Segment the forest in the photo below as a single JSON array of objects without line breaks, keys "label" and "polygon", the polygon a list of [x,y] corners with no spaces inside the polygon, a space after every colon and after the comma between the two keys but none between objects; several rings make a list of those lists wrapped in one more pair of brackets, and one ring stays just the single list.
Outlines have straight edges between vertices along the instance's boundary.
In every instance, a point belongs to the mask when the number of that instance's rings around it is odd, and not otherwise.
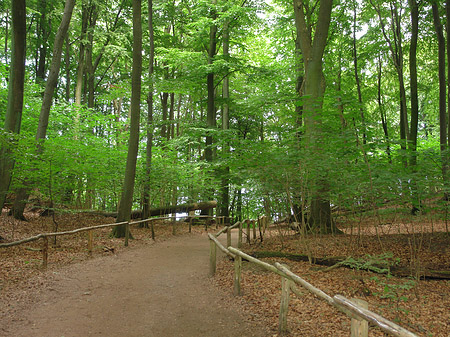
[{"label": "forest", "polygon": [[[260,258],[281,258],[294,264],[292,270],[313,280],[322,290],[370,299],[382,314],[423,336],[448,336],[450,260],[449,210],[450,186],[450,1],[426,0],[97,0],[8,0],[0,2],[0,130],[0,243],[48,231],[68,230],[110,221],[127,222],[137,213],[142,220],[177,209],[190,210],[186,205],[207,205],[200,214],[224,218],[228,224],[253,224],[253,242],[248,234],[246,252]],[[38,263],[28,256],[41,248],[22,249],[1,250],[0,290],[13,288],[23,273],[36,273]],[[257,303],[252,310],[262,317],[273,315],[271,295],[279,290],[278,279],[255,272],[245,286],[266,292],[256,300],[247,289],[247,300]],[[98,246],[88,250],[103,254],[118,252],[117,239],[126,236],[126,225],[104,230]],[[52,252],[55,264],[83,249],[85,236],[57,243],[56,234]],[[343,330],[335,315],[322,307],[312,316],[333,331]],[[215,281],[221,286],[232,283],[232,266],[219,263]],[[272,226],[257,238],[254,220],[264,216]],[[133,228],[136,245],[148,242],[148,229]],[[308,324],[297,329],[301,336],[317,336],[317,328]],[[169,225],[157,223],[158,235],[170,237]],[[296,302],[297,314],[309,315],[309,309]],[[173,223],[173,234],[182,230]]]},{"label": "forest", "polygon": [[217,214],[237,219],[265,214],[276,220],[290,215],[310,228],[325,233],[337,231],[335,209],[351,213],[395,205],[416,214],[434,211],[446,217],[448,204],[449,140],[447,99],[449,70],[445,56],[450,48],[448,14],[449,8],[438,1],[288,1],[160,1],[136,2],[134,11],[131,1],[69,0],[63,2],[51,0],[21,1],[3,2],[0,15],[1,62],[0,117],[4,128],[1,134],[1,204],[9,207],[17,219],[23,218],[24,207],[35,200],[45,201],[48,207],[80,209],[117,210],[122,204],[125,219],[132,208],[144,210],[178,203],[218,200]]}]

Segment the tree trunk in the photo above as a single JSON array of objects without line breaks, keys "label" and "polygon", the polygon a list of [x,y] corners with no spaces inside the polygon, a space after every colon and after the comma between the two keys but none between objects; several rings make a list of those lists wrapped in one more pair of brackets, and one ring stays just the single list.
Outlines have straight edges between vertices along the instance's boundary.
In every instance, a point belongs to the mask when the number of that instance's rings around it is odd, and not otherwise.
[{"label": "tree trunk", "polygon": [[365,145],[367,142],[365,119],[363,104],[361,88],[358,66],[357,50],[356,39],[356,3],[355,3],[353,23],[353,54],[354,72],[355,80],[357,89],[360,114],[361,118],[362,130],[363,144]]},{"label": "tree trunk", "polygon": [[[10,74],[8,85],[8,100],[5,118],[4,129],[6,133],[20,134],[20,131],[23,107],[25,68],[26,44],[26,5],[25,0],[12,1],[12,50]],[[0,148],[0,214],[3,207],[10,184],[12,171],[14,167],[15,162],[12,156],[12,147],[7,145]],[[16,140],[11,134],[12,144],[16,145]]]},{"label": "tree trunk", "polygon": [[[306,19],[304,9],[304,4],[302,0],[293,0],[296,27],[300,40],[300,45],[305,64],[305,75],[303,83],[303,90],[301,93],[304,99],[303,112],[305,123],[305,135],[306,145],[311,151],[315,153],[317,160],[326,160],[323,156],[321,149],[321,144],[324,136],[321,124],[320,112],[322,108],[325,83],[323,72],[323,54],[327,42],[328,34],[331,18],[332,0],[320,0],[320,4],[317,23],[316,27],[312,27],[307,23],[312,21]],[[309,225],[312,229],[325,233],[337,231],[332,221],[329,197],[328,192],[329,188],[327,178],[323,173],[316,169],[312,178],[314,181],[312,189],[311,206],[311,215],[309,219]],[[314,29],[315,35],[313,40],[311,33]]]},{"label": "tree trunk", "polygon": [[167,125],[168,107],[168,103],[169,93],[165,92],[164,91],[161,95],[162,118],[161,133],[161,137],[163,138],[167,138],[167,134],[169,133],[167,130]]},{"label": "tree trunk", "polygon": [[[149,209],[147,216],[144,216],[143,211],[139,210],[135,210],[131,212],[131,218],[133,219],[140,218],[144,219],[153,216],[159,216],[167,214],[176,213],[186,213],[191,211],[200,210],[209,210],[214,208],[218,205],[216,201],[206,201],[208,202],[192,203],[177,205],[168,205],[168,206]],[[118,212],[101,212],[93,211],[88,213],[98,214],[107,217],[118,217]]]},{"label": "tree trunk", "polygon": [[382,125],[383,130],[385,138],[386,146],[386,153],[388,157],[389,163],[392,163],[389,134],[388,126],[387,121],[386,114],[384,110],[384,105],[382,101],[381,85],[382,73],[382,64],[381,57],[380,55],[378,59],[377,74],[377,99]]},{"label": "tree trunk", "polygon": [[[140,102],[141,94],[142,58],[142,37],[141,14],[141,0],[132,0],[133,16],[133,55],[132,78],[131,110],[130,131],[127,160],[122,194],[118,213],[117,222],[121,222],[130,220],[133,201],[133,197],[136,169],[139,140]],[[113,237],[125,237],[125,225],[123,225],[114,227],[112,234]]]},{"label": "tree trunk", "polygon": [[[393,63],[396,70],[399,86],[400,119],[400,135],[401,147],[404,152],[407,148],[407,140],[411,137],[409,136],[408,117],[406,99],[406,92],[404,82],[404,69],[401,24],[401,17],[398,12],[397,3],[391,3],[391,29],[394,35],[393,42],[387,34],[380,8],[375,5],[372,0],[370,0],[371,3],[378,15],[382,32],[390,50]],[[407,166],[407,157],[405,152],[403,160],[405,166]]]},{"label": "tree trunk", "polygon": [[[210,129],[216,126],[215,96],[214,77],[214,72],[207,73],[207,128]],[[216,49],[217,41],[216,43],[217,27],[214,23],[210,27],[209,41],[208,56],[208,64],[213,64],[214,57],[216,53]],[[213,137],[208,131],[206,138],[205,158],[207,162],[213,162],[213,150],[212,146],[213,142]],[[212,0],[212,4],[214,7],[211,11],[211,16],[214,20],[216,17],[215,5],[217,4],[217,0]]]},{"label": "tree trunk", "polygon": [[446,86],[445,49],[446,49],[442,23],[439,13],[438,1],[432,1],[432,11],[438,44],[439,82],[439,111],[440,133],[440,144],[442,167],[442,172],[444,184],[448,185],[448,165],[447,142],[447,108],[446,101],[447,97]]},{"label": "tree trunk", "polygon": [[[229,176],[230,170],[229,165],[223,168],[221,180],[221,196],[220,215],[227,217],[229,216]],[[227,131],[229,128],[229,78],[228,74],[223,78],[222,96],[224,101],[222,111],[222,130]],[[229,61],[230,54],[229,53],[229,22],[225,21],[223,29],[223,54],[225,61]],[[225,159],[229,153],[229,144],[225,143],[223,150]],[[228,72],[228,67],[225,71]]]},{"label": "tree trunk", "polygon": [[[64,13],[60,25],[56,34],[53,48],[52,59],[44,93],[39,119],[36,137],[38,153],[42,153],[42,143],[45,138],[48,125],[50,110],[52,104],[54,92],[56,88],[60,69],[62,49],[72,15],[73,9],[75,4],[75,0],[66,0],[65,4]],[[26,187],[25,187],[16,192],[16,198],[13,207],[13,214],[16,219],[24,219],[23,214],[29,194],[30,182],[25,182]]]},{"label": "tree trunk", "polygon": [[39,0],[40,18],[38,28],[38,46],[39,54],[38,61],[36,69],[36,82],[44,82],[45,78],[45,70],[47,50],[47,44],[48,34],[47,30],[48,26],[47,17],[47,0]]},{"label": "tree trunk", "polygon": [[[411,105],[411,127],[409,135],[409,141],[408,143],[410,155],[410,168],[413,175],[417,170],[417,145],[418,123],[419,110],[418,95],[417,70],[417,51],[418,33],[419,11],[418,5],[416,0],[409,0],[409,2],[411,13],[411,38],[409,56],[410,83]],[[420,210],[421,206],[420,198],[418,194],[417,184],[414,177],[410,182],[412,194],[412,212],[414,213]]]},{"label": "tree trunk", "polygon": [[148,24],[150,49],[149,66],[149,75],[150,81],[149,90],[147,94],[147,104],[148,108],[147,123],[147,132],[146,155],[146,162],[143,197],[143,218],[148,218],[150,214],[150,208],[151,204],[150,195],[150,180],[152,161],[153,130],[153,87],[154,59],[154,39],[153,16],[153,0],[148,0]]}]

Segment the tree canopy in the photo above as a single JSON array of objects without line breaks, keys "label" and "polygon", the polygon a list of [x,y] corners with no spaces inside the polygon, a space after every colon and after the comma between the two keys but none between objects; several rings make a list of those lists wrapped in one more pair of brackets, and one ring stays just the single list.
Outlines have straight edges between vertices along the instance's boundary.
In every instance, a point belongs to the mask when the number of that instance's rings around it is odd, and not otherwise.
[{"label": "tree canopy", "polygon": [[[450,159],[449,88],[450,68],[445,56],[450,51],[448,5],[434,0],[425,1],[287,0],[180,0],[139,2],[142,34],[142,90],[136,91],[135,53],[132,0],[85,0],[81,1],[27,0],[25,12],[16,8],[20,2],[4,1],[0,6],[0,123],[5,126],[0,133],[3,204],[24,205],[34,198],[48,201],[53,206],[83,209],[117,210],[125,184],[132,184],[124,178],[130,133],[137,130],[136,169],[131,199],[132,208],[159,207],[180,203],[218,199],[220,214],[237,218],[266,214],[274,218],[291,215],[312,229],[327,233],[335,230],[332,208],[352,209],[367,205],[377,207],[389,202],[405,205],[414,213],[424,211],[423,201],[438,195],[442,200],[442,211],[448,206]],[[20,43],[27,43],[22,63],[25,69],[23,90],[15,85],[18,63]],[[13,103],[22,105],[21,120],[12,127],[9,115]],[[48,125],[42,133],[42,111],[48,107]],[[26,31],[21,42],[15,32],[26,21]],[[64,19],[70,22],[64,31]]]}]

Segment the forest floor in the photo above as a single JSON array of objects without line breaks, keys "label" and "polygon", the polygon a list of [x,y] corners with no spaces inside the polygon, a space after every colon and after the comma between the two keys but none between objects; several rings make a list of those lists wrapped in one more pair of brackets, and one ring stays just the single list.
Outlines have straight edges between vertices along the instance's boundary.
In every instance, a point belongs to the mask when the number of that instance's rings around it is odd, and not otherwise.
[{"label": "forest floor", "polygon": [[[87,238],[85,233],[58,238],[57,245],[50,249],[48,271],[41,270],[41,252],[34,250],[40,247],[35,243],[0,250],[0,336],[84,336],[277,336],[281,281],[280,277],[260,269],[249,263],[244,263],[242,281],[243,297],[232,297],[234,264],[225,258],[220,260],[215,277],[208,280],[208,241],[204,227],[193,226],[193,234],[187,234],[187,224],[177,226],[175,238],[170,223],[155,225],[156,241],[151,240],[149,229],[132,228],[133,237],[129,248],[123,247],[123,239],[109,239],[110,228],[96,231],[93,258],[87,256]],[[257,239],[242,247],[248,253],[274,252],[292,254],[309,254],[316,258],[353,256],[359,269],[348,269],[343,266],[326,271],[326,267],[280,257],[261,259],[268,262],[286,263],[292,271],[331,296],[338,294],[351,298],[360,298],[369,302],[369,309],[395,322],[420,336],[450,336],[450,280],[418,280],[405,277],[399,278],[364,270],[364,266],[377,265],[380,261],[409,268],[419,277],[421,268],[450,271],[450,239],[444,222],[421,217],[397,218],[381,222],[371,218],[340,221],[339,226],[346,234],[342,235],[299,235],[284,225],[274,226],[266,231],[263,242]],[[350,319],[302,289],[303,297],[291,296],[288,320],[289,336],[349,336]],[[53,218],[27,214],[28,222],[15,221],[5,216],[0,217],[0,234],[7,242],[53,230]],[[60,231],[110,222],[114,219],[91,215],[66,213],[55,216]],[[379,329],[371,328],[368,336],[385,336]],[[217,228],[210,228],[209,232],[216,232]],[[104,333],[102,329],[109,329],[110,333]]]},{"label": "forest floor", "polygon": [[[131,228],[134,238],[127,249],[123,247],[124,239],[109,239],[110,228],[96,231],[93,258],[87,258],[86,233],[58,238],[57,247],[49,249],[49,262],[47,271],[41,269],[41,253],[26,248],[39,248],[35,243],[0,250],[0,337],[63,337],[97,336],[144,337],[207,336],[216,337],[231,336],[235,337],[248,336],[262,337],[270,334],[269,330],[255,321],[253,315],[246,315],[235,298],[213,286],[208,276],[209,250],[209,241],[203,227],[193,227],[193,233],[189,235],[187,224],[177,226],[176,236],[172,235],[171,223],[160,223],[155,226],[156,242],[151,241],[150,229]],[[2,217],[0,225],[1,235],[8,240],[26,237],[52,230],[52,218],[29,217],[29,222],[15,222],[14,227],[6,222],[13,221],[8,217]],[[66,214],[57,218],[61,231],[103,223],[112,223],[113,219],[107,219],[79,214]]]}]

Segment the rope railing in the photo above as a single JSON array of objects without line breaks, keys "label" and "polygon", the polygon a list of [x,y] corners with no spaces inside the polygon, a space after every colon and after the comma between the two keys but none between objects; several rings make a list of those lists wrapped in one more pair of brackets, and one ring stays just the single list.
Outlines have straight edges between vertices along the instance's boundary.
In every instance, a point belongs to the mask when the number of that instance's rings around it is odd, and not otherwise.
[{"label": "rope railing", "polygon": [[[241,281],[242,259],[260,266],[269,271],[282,276],[282,285],[280,305],[279,325],[278,329],[281,335],[287,331],[287,316],[290,290],[298,296],[301,296],[301,292],[294,286],[298,284],[320,299],[339,310],[352,319],[351,324],[352,336],[368,337],[369,322],[391,336],[400,337],[417,337],[417,335],[411,332],[379,315],[369,310],[367,302],[359,299],[348,299],[340,295],[336,295],[332,297],[303,279],[299,276],[289,270],[288,267],[277,262],[273,265],[262,261],[247,254],[238,249],[231,246],[231,241],[228,240],[232,228],[239,226],[238,246],[242,241],[242,223],[236,223],[234,226],[222,229],[215,235],[208,234],[210,242],[210,276],[214,276],[216,269],[216,247],[234,259],[234,277],[233,294],[237,296],[241,295]],[[254,238],[256,238],[256,228],[255,223],[261,224],[258,218],[257,222],[248,220],[244,221],[247,225],[247,239],[250,235],[249,224],[253,223]],[[224,247],[216,238],[225,232],[227,232],[227,247]]]}]

